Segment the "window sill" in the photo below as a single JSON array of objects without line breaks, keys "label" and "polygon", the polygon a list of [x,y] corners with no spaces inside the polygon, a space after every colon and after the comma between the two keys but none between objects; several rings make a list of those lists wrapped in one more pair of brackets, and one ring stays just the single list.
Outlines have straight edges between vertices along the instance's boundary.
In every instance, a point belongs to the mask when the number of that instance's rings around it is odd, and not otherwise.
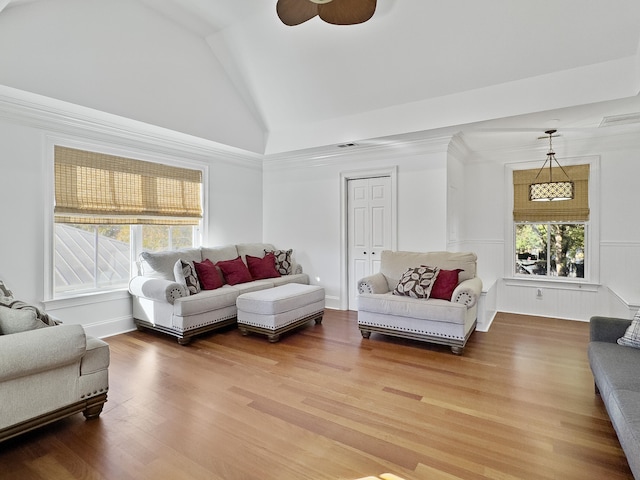
[{"label": "window sill", "polygon": [[54,310],[62,308],[86,305],[90,305],[98,303],[131,298],[127,288],[121,288],[123,289],[104,291],[98,291],[83,293],[78,293],[74,294],[70,293],[58,297],[53,299],[45,300],[43,303],[46,310]]},{"label": "window sill", "polygon": [[510,277],[502,279],[506,286],[528,286],[526,287],[536,286],[543,287],[549,289],[574,290],[580,290],[584,291],[597,292],[601,285],[597,283],[593,283],[583,280],[572,280],[568,278],[554,279],[542,277],[531,278]]}]

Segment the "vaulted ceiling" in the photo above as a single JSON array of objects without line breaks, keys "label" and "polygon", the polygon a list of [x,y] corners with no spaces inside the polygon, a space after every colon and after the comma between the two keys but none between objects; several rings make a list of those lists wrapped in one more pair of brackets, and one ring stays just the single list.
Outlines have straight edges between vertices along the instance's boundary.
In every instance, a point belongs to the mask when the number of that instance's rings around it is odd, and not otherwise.
[{"label": "vaulted ceiling", "polygon": [[[141,3],[150,18],[159,16],[205,42],[214,61],[219,65],[265,138],[261,146],[249,148],[260,153],[274,154],[383,137],[444,130],[464,131],[468,142],[480,148],[483,141],[520,142],[550,128],[576,132],[597,127],[605,116],[640,113],[640,2],[633,0],[606,2],[601,0],[527,1],[499,0],[379,0],[374,18],[360,25],[342,26],[329,25],[316,18],[295,27],[284,26],[275,14],[275,0],[128,0]],[[65,8],[75,5],[72,0],[0,0],[0,17],[11,10],[32,9],[36,15],[36,4],[53,3]],[[98,5],[100,0],[84,0]]]}]

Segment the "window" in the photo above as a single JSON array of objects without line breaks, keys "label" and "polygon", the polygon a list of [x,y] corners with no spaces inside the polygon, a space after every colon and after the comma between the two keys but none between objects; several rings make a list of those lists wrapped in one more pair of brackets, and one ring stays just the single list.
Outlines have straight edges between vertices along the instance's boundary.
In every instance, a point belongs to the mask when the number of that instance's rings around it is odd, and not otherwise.
[{"label": "window", "polygon": [[571,200],[536,202],[529,200],[529,188],[539,169],[523,170],[513,170],[514,207],[513,212],[514,238],[514,275],[529,278],[549,278],[586,279],[591,261],[588,245],[590,221],[590,214],[588,193],[589,189],[589,165],[574,165],[564,167],[575,185],[575,197]]},{"label": "window", "polygon": [[525,275],[538,275],[556,277],[585,278],[585,223],[549,223],[516,223],[515,228],[516,254],[515,273]]},{"label": "window", "polygon": [[126,288],[131,275],[131,259],[136,257],[139,249],[156,250],[189,247],[197,244],[196,237],[201,217],[201,197],[202,171],[194,170],[57,146],[54,155],[55,172],[54,245],[54,261],[53,286],[54,296],[102,290]]}]

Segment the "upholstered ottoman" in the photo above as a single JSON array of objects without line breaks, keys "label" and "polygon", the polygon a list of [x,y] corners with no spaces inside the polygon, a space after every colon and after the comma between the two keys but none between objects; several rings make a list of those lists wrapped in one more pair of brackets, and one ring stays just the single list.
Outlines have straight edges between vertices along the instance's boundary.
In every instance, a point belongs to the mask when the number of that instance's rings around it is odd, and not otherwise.
[{"label": "upholstered ottoman", "polygon": [[295,283],[291,283],[264,290],[254,291],[239,295],[236,302],[237,308],[237,321],[238,327],[242,334],[246,335],[250,332],[266,334],[270,342],[277,342],[281,334],[296,328],[314,319],[317,324],[321,323],[325,304],[325,293],[322,287]]}]

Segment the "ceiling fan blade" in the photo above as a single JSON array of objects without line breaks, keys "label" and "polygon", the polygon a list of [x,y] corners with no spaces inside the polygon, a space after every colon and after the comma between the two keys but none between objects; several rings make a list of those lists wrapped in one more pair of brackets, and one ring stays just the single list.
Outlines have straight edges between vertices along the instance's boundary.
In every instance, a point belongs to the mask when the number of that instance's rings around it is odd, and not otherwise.
[{"label": "ceiling fan blade", "polygon": [[375,12],[376,8],[376,0],[334,0],[329,3],[318,5],[318,13],[321,19],[328,23],[339,25],[351,25],[365,22],[371,18]]},{"label": "ceiling fan blade", "polygon": [[292,26],[298,25],[307,21],[314,17],[318,14],[318,5],[308,0],[278,0],[276,6],[276,11],[278,16],[285,25]]}]

